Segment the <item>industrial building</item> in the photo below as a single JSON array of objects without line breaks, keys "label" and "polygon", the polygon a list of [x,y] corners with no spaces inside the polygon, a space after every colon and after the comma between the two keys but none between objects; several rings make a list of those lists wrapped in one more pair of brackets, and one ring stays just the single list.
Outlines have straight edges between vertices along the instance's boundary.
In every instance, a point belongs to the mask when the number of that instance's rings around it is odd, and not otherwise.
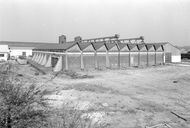
[{"label": "industrial building", "polygon": [[59,36],[59,44],[51,44],[41,45],[33,49],[33,54],[32,61],[44,66],[45,67],[52,67],[55,72],[63,70],[90,70],[97,69],[102,70],[107,69],[115,69],[133,67],[141,67],[157,65],[174,62],[181,62],[181,55],[180,50],[171,44],[167,42],[159,43],[145,43],[143,37],[137,38],[123,39],[119,39],[118,35],[108,37],[89,39],[82,40],[82,37],[76,37],[74,41],[66,42],[66,36]]}]

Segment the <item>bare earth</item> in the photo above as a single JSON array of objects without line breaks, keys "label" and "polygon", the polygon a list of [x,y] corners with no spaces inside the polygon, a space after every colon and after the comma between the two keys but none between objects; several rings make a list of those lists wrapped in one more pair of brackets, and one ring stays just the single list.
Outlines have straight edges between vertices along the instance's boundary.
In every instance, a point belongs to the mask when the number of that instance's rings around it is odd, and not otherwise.
[{"label": "bare earth", "polygon": [[[54,107],[59,108],[66,103],[76,107],[81,110],[89,110],[91,113],[91,117],[96,121],[106,122],[110,127],[117,128],[145,128],[145,126],[151,126],[162,123],[167,123],[173,128],[190,128],[190,65],[178,64],[172,64],[174,65],[169,65],[146,68],[133,68],[125,70],[114,70],[98,71],[80,72],[78,73],[89,76],[93,76],[93,78],[72,78],[63,74],[51,74],[34,76],[37,71],[28,65],[19,65],[17,70],[26,77],[30,81],[38,82],[43,87],[50,90],[55,90],[51,95],[47,96],[54,101],[50,101]],[[173,112],[186,119],[186,121],[171,113]]]}]

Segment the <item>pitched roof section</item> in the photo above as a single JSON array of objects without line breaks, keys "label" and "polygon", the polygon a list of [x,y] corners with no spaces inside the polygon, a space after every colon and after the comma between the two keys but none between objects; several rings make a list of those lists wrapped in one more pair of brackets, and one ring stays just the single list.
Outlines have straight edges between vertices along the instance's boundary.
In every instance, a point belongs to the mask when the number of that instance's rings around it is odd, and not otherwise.
[{"label": "pitched roof section", "polygon": [[85,49],[81,50],[84,52],[94,52],[95,50],[92,44],[90,42],[90,46],[89,44]]},{"label": "pitched roof section", "polygon": [[170,43],[168,42],[159,42],[155,43],[145,43],[147,44],[156,45],[154,44],[164,45]]},{"label": "pitched roof section", "polygon": [[93,42],[92,44],[95,50],[97,50],[101,48],[103,45],[104,47],[104,42]]},{"label": "pitched roof section", "polygon": [[136,44],[127,44],[127,45],[129,49],[129,50],[134,52],[139,51]]},{"label": "pitched roof section", "polygon": [[57,50],[57,49],[66,51],[68,49],[72,47],[77,43],[73,42],[72,43],[68,43],[58,44],[50,44],[42,45],[34,49],[38,49],[47,50],[45,49]]},{"label": "pitched roof section", "polygon": [[71,47],[67,49],[67,51],[72,52],[80,52],[81,50],[78,45],[77,43],[75,44]]},{"label": "pitched roof section", "polygon": [[106,48],[107,46],[108,51],[118,51],[118,48],[116,44],[114,43],[105,43]]},{"label": "pitched roof section", "polygon": [[158,51],[163,51],[162,46],[161,44],[154,44],[155,50]]},{"label": "pitched roof section", "polygon": [[90,45],[92,44],[89,42],[84,43],[80,42],[78,44],[81,50],[83,50],[89,46]]},{"label": "pitched roof section", "polygon": [[0,41],[0,44],[4,45],[8,45],[10,47],[8,48],[13,47],[32,47],[33,48],[38,47],[42,45],[56,44],[58,43],[49,43],[35,42],[26,42],[12,41]]},{"label": "pitched roof section", "polygon": [[145,44],[137,44],[139,51],[147,51]]},{"label": "pitched roof section", "polygon": [[155,51],[154,46],[153,44],[146,44],[146,47],[148,51]]},{"label": "pitched roof section", "polygon": [[127,46],[126,44],[122,43],[118,43],[118,47],[120,50]]}]

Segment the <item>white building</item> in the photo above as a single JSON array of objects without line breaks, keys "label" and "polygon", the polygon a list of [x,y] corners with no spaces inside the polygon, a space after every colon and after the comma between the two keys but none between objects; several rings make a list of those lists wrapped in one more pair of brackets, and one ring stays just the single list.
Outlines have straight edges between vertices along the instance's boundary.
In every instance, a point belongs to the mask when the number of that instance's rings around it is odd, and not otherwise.
[{"label": "white building", "polygon": [[[168,42],[161,42],[156,44],[159,44],[163,45],[164,53],[164,62],[167,63],[172,63],[181,62],[181,50],[177,47]],[[148,43],[151,44],[155,44],[153,43]]]},{"label": "white building", "polygon": [[9,49],[8,50],[8,45],[0,45],[0,61],[5,60],[3,61],[7,61],[8,57]]},{"label": "white building", "polygon": [[[48,43],[32,42],[23,42],[7,41],[0,41],[0,45],[7,45],[9,50],[9,53],[10,57],[15,56],[13,57],[24,56],[29,57],[27,56],[32,56],[32,50],[36,47],[38,47],[42,45],[50,44],[52,43]],[[53,44],[55,44],[54,42]]]},{"label": "white building", "polygon": [[33,47],[11,47],[9,48],[10,54],[10,56],[18,57],[19,56],[32,56],[32,51]]}]

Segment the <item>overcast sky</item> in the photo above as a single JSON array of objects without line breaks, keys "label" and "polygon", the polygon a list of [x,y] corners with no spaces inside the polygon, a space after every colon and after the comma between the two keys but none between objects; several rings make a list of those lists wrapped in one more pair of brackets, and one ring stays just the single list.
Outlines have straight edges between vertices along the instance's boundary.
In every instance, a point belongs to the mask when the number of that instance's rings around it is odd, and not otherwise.
[{"label": "overcast sky", "polygon": [[190,0],[0,0],[0,40],[13,41],[30,41],[41,42],[58,43],[58,36],[62,34],[66,35],[68,40],[73,40],[75,36],[80,36],[84,39],[97,37],[110,36],[115,34],[119,34],[121,38],[126,38],[144,36],[146,42],[158,42],[167,41],[179,46],[186,45],[190,45]]}]

